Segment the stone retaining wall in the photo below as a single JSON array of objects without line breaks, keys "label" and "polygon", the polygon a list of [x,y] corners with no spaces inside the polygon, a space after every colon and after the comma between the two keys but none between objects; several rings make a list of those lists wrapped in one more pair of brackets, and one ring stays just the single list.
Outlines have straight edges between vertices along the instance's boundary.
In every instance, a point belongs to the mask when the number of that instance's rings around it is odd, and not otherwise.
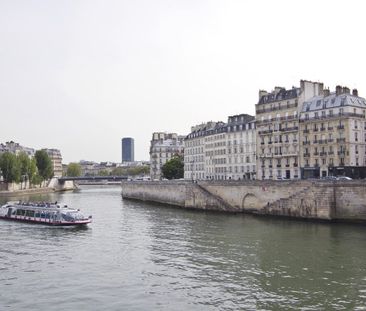
[{"label": "stone retaining wall", "polygon": [[362,181],[312,181],[303,180],[299,181],[203,181],[196,183],[182,181],[142,182],[122,182],[122,196],[126,198],[163,203],[188,208],[234,212],[244,212],[265,215],[271,215],[310,219],[333,220],[366,221],[366,183]]}]

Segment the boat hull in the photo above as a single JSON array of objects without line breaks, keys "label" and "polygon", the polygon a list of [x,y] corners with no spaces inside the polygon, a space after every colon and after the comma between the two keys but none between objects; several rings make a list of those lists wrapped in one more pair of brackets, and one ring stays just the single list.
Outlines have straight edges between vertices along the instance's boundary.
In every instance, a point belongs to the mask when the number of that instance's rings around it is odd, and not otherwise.
[{"label": "boat hull", "polygon": [[0,216],[0,220],[1,219],[9,221],[23,222],[28,223],[33,223],[42,225],[53,226],[84,226],[90,223],[91,223],[91,218],[87,219],[78,221],[71,222],[59,221],[54,221],[46,219],[44,220],[34,219],[31,217],[16,217]]}]

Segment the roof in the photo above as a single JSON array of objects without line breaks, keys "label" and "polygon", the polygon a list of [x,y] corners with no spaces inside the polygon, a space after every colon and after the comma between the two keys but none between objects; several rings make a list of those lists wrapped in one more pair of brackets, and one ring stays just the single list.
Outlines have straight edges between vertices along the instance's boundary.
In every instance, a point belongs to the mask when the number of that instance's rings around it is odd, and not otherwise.
[{"label": "roof", "polygon": [[351,106],[366,109],[366,102],[364,98],[352,95],[353,94],[344,94],[336,95],[336,93],[331,93],[330,95],[325,97],[323,96],[317,96],[313,97],[305,102],[304,103],[301,112],[315,111],[317,110],[333,108],[344,106]]},{"label": "roof", "polygon": [[299,96],[301,92],[301,90],[302,89],[293,87],[292,89],[288,90],[287,90],[283,88],[281,89],[277,92],[274,91],[268,94],[262,96],[259,100],[258,104],[262,104],[280,101],[282,100],[286,100],[295,98]]}]

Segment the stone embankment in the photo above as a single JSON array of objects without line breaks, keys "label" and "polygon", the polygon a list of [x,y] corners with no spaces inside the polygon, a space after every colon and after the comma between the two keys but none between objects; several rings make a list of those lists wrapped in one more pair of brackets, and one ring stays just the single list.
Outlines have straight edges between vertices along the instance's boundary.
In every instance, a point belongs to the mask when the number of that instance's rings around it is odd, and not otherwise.
[{"label": "stone embankment", "polygon": [[75,188],[74,182],[70,181],[67,181],[63,183],[59,183],[58,178],[51,178],[45,186],[41,187],[36,187],[30,188],[29,184],[5,184],[0,190],[0,196],[9,197],[21,195],[39,194],[57,192],[65,191],[70,190],[74,190]]},{"label": "stone embankment", "polygon": [[183,181],[164,181],[158,182],[148,181],[130,182],[126,181],[122,182],[122,194],[123,198],[155,202],[193,209],[250,213],[262,215],[269,215],[329,221],[336,220],[359,222],[366,222],[366,181],[316,181],[298,180],[300,181],[202,181],[195,183]]}]

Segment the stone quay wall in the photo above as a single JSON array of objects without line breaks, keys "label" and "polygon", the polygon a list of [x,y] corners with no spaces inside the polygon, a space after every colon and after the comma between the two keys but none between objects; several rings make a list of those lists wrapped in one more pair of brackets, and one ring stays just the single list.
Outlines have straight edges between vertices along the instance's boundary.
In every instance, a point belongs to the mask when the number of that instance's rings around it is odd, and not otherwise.
[{"label": "stone quay wall", "polygon": [[300,180],[298,181],[200,181],[196,183],[185,181],[146,181],[132,182],[126,181],[122,182],[122,194],[123,198],[155,202],[193,209],[250,213],[262,215],[284,216],[298,218],[324,220],[337,220],[357,222],[366,222],[366,181],[316,181]]}]

